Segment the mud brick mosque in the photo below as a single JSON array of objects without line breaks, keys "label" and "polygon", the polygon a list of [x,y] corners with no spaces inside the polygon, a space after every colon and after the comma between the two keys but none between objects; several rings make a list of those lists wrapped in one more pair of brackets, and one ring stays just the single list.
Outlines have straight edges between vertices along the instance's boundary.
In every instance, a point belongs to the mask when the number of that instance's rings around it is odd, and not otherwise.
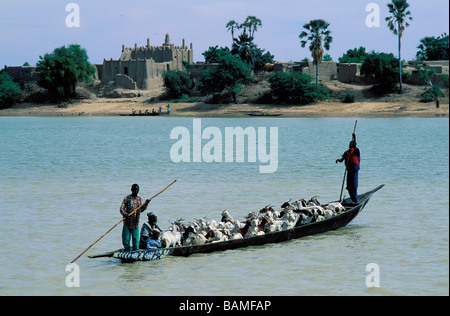
[{"label": "mud brick mosque", "polygon": [[193,64],[193,50],[191,42],[189,49],[185,44],[184,38],[181,46],[176,46],[170,42],[169,34],[166,34],[164,43],[160,46],[151,46],[149,37],[147,40],[147,45],[139,48],[136,43],[134,47],[126,47],[122,44],[122,54],[118,60],[108,60],[104,59],[102,67],[96,67],[99,71],[99,79],[104,83],[114,81],[116,86],[127,89],[136,89],[147,90],[159,82],[164,71],[175,70],[183,70],[183,62],[189,64]]}]

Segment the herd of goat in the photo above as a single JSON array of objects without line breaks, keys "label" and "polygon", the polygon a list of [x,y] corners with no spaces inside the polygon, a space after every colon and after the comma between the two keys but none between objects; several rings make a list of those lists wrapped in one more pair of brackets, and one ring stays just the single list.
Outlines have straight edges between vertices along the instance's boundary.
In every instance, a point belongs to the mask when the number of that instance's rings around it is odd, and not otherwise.
[{"label": "herd of goat", "polygon": [[258,212],[252,212],[247,215],[244,222],[240,222],[234,219],[226,209],[222,213],[222,218],[220,222],[203,218],[199,219],[195,222],[188,225],[183,224],[184,219],[180,219],[171,224],[168,230],[164,231],[161,237],[162,246],[166,248],[171,247],[195,245],[201,244],[218,242],[256,236],[279,231],[290,229],[296,226],[308,224],[324,220],[346,211],[340,202],[334,202],[321,205],[315,197],[308,200],[300,199],[293,202],[289,201],[282,204],[279,212],[270,206],[266,206]]}]

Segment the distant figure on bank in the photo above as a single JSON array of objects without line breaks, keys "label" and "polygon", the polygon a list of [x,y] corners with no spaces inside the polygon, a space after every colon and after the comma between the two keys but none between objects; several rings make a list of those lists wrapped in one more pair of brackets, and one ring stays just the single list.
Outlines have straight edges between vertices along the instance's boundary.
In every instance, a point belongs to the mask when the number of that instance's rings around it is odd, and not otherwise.
[{"label": "distant figure on bank", "polygon": [[170,114],[170,106],[168,103],[167,108],[167,114]]},{"label": "distant figure on bank", "polygon": [[131,188],[131,194],[125,197],[121,205],[120,210],[121,215],[125,218],[123,223],[122,238],[122,243],[126,251],[130,251],[130,238],[132,241],[132,250],[138,250],[139,236],[139,220],[141,212],[145,211],[150,201],[148,198],[145,202],[143,206],[135,213],[133,215],[129,216],[136,208],[140,207],[143,203],[142,197],[138,196],[139,190],[139,184],[133,184]]},{"label": "distant figure on bank", "polygon": [[159,109],[159,115],[163,114],[162,113],[162,107],[160,104]]},{"label": "distant figure on bank", "polygon": [[355,203],[359,202],[358,201],[357,189],[358,187],[358,172],[360,169],[360,151],[357,147],[356,138],[355,134],[352,134],[352,140],[349,144],[349,149],[343,154],[341,159],[337,159],[336,163],[345,161],[347,172],[347,189],[350,195],[351,200]]},{"label": "distant figure on bank", "polygon": [[148,222],[144,223],[142,226],[140,235],[139,248],[142,249],[148,249],[149,242],[152,243],[151,241],[156,230],[159,233],[161,233],[161,230],[157,224],[157,216],[154,212],[150,212],[147,214],[148,218]]}]

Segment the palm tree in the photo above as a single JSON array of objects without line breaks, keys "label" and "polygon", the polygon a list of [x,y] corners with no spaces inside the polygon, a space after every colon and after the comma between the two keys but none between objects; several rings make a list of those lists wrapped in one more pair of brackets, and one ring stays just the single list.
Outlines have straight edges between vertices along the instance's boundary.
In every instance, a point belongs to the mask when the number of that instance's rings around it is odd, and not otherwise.
[{"label": "palm tree", "polygon": [[226,26],[227,30],[227,31],[231,31],[232,39],[233,42],[235,40],[234,35],[234,31],[237,29],[239,29],[239,24],[234,20],[230,20],[227,24]]},{"label": "palm tree", "polygon": [[[234,20],[229,21],[226,26],[227,27],[227,31],[231,31],[233,43],[232,42],[231,52],[233,55],[237,55],[240,59],[250,65],[254,65],[255,59],[254,53],[255,53],[256,46],[253,42],[255,32],[258,31],[258,28],[262,27],[262,21],[254,16],[247,16],[246,20],[243,23],[239,24]],[[240,33],[235,37],[234,32],[239,29]]]},{"label": "palm tree", "polygon": [[237,55],[240,59],[250,65],[254,65],[254,57],[252,53],[252,52],[255,48],[255,44],[253,42],[253,38],[251,37],[246,33],[242,33],[242,34],[237,37],[239,38],[235,38],[232,47],[231,52],[233,55]]},{"label": "palm tree", "polygon": [[[314,60],[313,62],[316,66],[316,85],[319,81],[319,64],[321,61],[324,53],[323,47],[328,51],[330,48],[330,44],[333,39],[330,35],[331,31],[327,29],[331,24],[321,19],[315,19],[317,20],[312,20],[307,24],[302,27],[307,30],[302,32],[299,36],[300,39],[307,38],[305,40],[301,40],[301,46],[305,47],[308,42],[310,42],[309,48],[312,54]],[[322,48],[322,41],[324,43]]]},{"label": "palm tree", "polygon": [[254,36],[255,31],[259,30],[258,29],[258,27],[262,27],[262,21],[255,16],[248,16],[244,22],[241,26],[242,27],[244,27],[244,31],[247,27],[249,30],[249,37],[253,38]]},{"label": "palm tree", "polygon": [[408,9],[409,5],[406,0],[392,0],[392,3],[388,3],[388,8],[391,15],[385,18],[386,21],[388,21],[388,26],[390,30],[395,34],[393,35],[398,35],[398,52],[400,79],[399,93],[402,93],[402,72],[401,49],[401,39],[405,28],[409,26],[408,21],[412,21],[411,13]]}]

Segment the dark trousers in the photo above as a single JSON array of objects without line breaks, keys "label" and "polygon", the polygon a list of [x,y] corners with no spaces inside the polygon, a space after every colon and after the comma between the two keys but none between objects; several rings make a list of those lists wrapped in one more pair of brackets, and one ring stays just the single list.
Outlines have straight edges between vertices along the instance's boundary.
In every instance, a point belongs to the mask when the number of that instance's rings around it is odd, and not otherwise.
[{"label": "dark trousers", "polygon": [[358,171],[354,172],[349,170],[347,174],[347,189],[350,195],[350,197],[353,202],[357,203],[358,199],[357,191],[358,185]]}]

